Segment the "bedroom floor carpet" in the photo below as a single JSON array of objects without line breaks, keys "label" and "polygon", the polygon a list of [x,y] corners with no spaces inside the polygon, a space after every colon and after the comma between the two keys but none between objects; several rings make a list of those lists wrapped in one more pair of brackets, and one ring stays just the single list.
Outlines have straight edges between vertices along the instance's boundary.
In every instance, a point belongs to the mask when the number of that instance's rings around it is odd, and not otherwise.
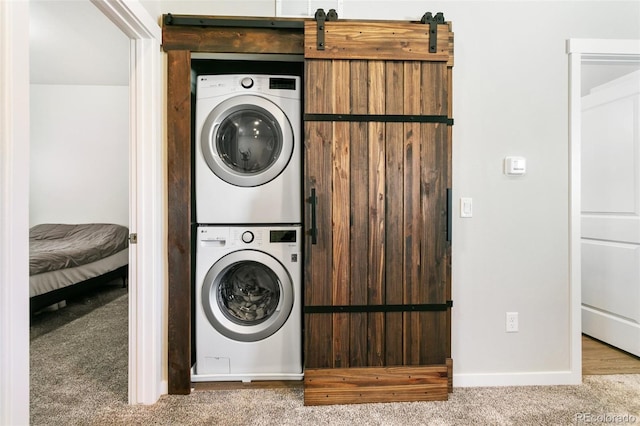
[{"label": "bedroom floor carpet", "polygon": [[552,425],[622,423],[640,423],[640,375],[585,376],[583,385],[576,386],[544,386],[477,388],[455,388],[448,402],[371,404],[312,407],[304,407],[302,386],[264,389],[252,388],[194,391],[190,396],[165,395],[153,406],[127,406],[127,296],[121,296],[111,302],[32,340],[31,359],[31,425],[149,425],[350,425],[518,425],[529,424]]},{"label": "bedroom floor carpet", "polygon": [[128,289],[123,286],[122,279],[118,278],[109,283],[86,292],[84,295],[68,300],[65,307],[55,310],[44,309],[32,317],[30,323],[30,340],[45,334],[85,315],[97,308],[106,304],[127,293]]}]

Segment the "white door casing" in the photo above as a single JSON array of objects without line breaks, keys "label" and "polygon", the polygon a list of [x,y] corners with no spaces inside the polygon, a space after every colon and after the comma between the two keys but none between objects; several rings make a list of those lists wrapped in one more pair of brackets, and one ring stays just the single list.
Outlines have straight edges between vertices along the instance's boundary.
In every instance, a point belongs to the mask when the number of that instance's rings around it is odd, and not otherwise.
[{"label": "white door casing", "polygon": [[138,1],[114,0],[90,0],[100,10],[131,39],[130,90],[130,232],[137,235],[137,243],[130,246],[129,328],[129,403],[153,404],[166,390],[165,370],[166,336],[163,316],[164,302],[166,245],[164,228],[165,206],[163,195],[163,160],[161,124],[162,115],[160,90],[161,86],[160,47],[162,37],[160,28]]},{"label": "white door casing", "polygon": [[582,98],[582,194],[582,329],[584,333],[636,355],[640,355],[640,70],[592,89],[590,93]]},{"label": "white door casing", "polygon": [[582,382],[582,333],[581,312],[582,297],[581,284],[582,279],[581,262],[582,258],[581,243],[581,119],[582,112],[581,101],[581,72],[583,58],[594,57],[610,58],[617,56],[640,55],[640,40],[592,39],[569,39],[566,46],[569,63],[569,213],[569,242],[570,268],[569,272],[570,310],[570,372],[574,383],[578,384]]},{"label": "white door casing", "polygon": [[29,156],[29,2],[0,1],[0,425],[21,425],[29,423],[29,347],[28,232]]}]

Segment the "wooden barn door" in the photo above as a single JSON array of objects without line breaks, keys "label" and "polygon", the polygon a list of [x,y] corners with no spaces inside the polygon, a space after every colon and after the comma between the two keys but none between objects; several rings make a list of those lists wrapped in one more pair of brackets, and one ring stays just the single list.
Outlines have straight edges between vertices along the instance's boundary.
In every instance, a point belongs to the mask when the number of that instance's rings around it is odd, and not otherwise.
[{"label": "wooden barn door", "polygon": [[[451,294],[448,190],[451,180],[451,96],[452,34],[448,24],[435,25],[391,21],[377,22],[327,20],[321,26],[311,20],[305,24],[305,216],[307,235],[305,246],[304,334],[305,338],[305,405],[446,399],[451,386],[450,321]],[[435,36],[429,34],[429,28],[438,28]]]}]

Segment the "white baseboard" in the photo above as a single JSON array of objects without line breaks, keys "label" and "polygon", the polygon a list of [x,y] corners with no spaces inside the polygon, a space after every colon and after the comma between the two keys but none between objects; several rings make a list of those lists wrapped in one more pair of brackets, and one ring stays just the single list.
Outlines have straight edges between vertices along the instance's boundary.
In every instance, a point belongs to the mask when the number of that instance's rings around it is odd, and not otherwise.
[{"label": "white baseboard", "polygon": [[636,356],[640,356],[640,325],[636,321],[624,318],[604,311],[600,311],[583,305],[581,310],[582,314],[582,332],[587,335],[619,348]]},{"label": "white baseboard", "polygon": [[527,372],[505,373],[489,373],[453,374],[453,387],[486,387],[509,386],[527,386],[540,385],[544,386],[559,385],[576,385],[582,383],[582,375],[569,371],[553,371],[549,372]]}]

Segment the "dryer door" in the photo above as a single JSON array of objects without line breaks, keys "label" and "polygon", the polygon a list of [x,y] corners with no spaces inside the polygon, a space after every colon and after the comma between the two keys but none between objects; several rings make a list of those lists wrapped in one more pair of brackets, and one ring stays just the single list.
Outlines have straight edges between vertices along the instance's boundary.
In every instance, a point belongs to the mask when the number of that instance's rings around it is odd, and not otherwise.
[{"label": "dryer door", "polygon": [[282,264],[270,255],[256,250],[239,250],[228,254],[215,263],[206,274],[202,289],[202,302],[204,311],[211,325],[223,335],[236,341],[251,342],[264,339],[279,330],[286,321],[292,309],[294,299],[292,279]]},{"label": "dryer door", "polygon": [[210,169],[221,179],[236,186],[247,187],[259,186],[273,180],[285,169],[291,158],[294,144],[292,127],[284,112],[274,103],[262,97],[253,95],[244,95],[227,99],[214,108],[205,121],[201,136],[201,147],[204,158]]}]

